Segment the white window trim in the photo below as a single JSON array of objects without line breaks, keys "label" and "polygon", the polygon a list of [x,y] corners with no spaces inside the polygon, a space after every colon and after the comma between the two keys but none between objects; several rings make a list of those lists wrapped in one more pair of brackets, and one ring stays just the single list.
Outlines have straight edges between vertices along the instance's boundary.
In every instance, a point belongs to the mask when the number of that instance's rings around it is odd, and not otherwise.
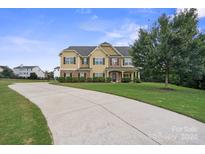
[{"label": "white window trim", "polygon": [[[103,61],[104,57],[95,57],[95,65],[103,65]],[[102,63],[96,63],[97,58],[98,60],[101,59],[102,59]]]},{"label": "white window trim", "polygon": [[132,65],[132,58],[124,58],[124,65]]},{"label": "white window trim", "polygon": [[[74,64],[74,63],[75,59],[74,61],[75,57],[65,57],[65,64]],[[73,59],[73,63],[71,63],[72,61]],[[71,61],[71,59],[72,59],[72,60]]]}]

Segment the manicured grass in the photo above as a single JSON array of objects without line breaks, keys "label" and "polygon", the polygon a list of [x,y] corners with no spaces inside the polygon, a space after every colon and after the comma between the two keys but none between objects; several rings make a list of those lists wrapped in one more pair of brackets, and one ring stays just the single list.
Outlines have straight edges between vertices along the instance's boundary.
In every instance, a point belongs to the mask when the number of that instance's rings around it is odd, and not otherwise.
[{"label": "manicured grass", "polygon": [[161,107],[167,109],[183,114],[198,120],[202,122],[205,122],[205,92],[204,90],[200,90],[171,85],[169,86],[173,89],[167,90],[163,89],[165,84],[159,83],[105,83],[58,83],[56,82],[52,84],[55,84],[79,88],[93,90],[108,93],[126,97],[144,102]]},{"label": "manicured grass", "polygon": [[8,89],[8,85],[16,82],[36,82],[38,81],[26,80],[14,80],[0,79],[0,144],[52,144],[52,138],[46,121],[44,117],[39,108],[24,97],[9,88]]}]

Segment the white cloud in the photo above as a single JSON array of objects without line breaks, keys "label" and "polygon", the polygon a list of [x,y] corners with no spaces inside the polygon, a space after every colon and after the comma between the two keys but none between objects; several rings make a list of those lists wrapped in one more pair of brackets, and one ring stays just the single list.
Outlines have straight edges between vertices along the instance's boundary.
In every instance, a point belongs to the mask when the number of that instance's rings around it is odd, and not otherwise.
[{"label": "white cloud", "polygon": [[98,18],[98,16],[96,15],[94,15],[90,18],[93,20],[99,19]]},{"label": "white cloud", "polygon": [[106,41],[110,42],[115,45],[128,45],[134,42],[134,40],[138,39],[138,32],[140,28],[147,28],[147,26],[146,25],[142,26],[139,25],[133,22],[129,22],[127,23],[126,23],[117,28],[110,31],[107,31],[103,37],[101,39],[102,42]]},{"label": "white cloud", "polygon": [[43,47],[41,46],[45,46],[46,42],[44,41],[42,41],[31,39],[26,38],[18,36],[7,36],[3,37],[0,37],[0,52],[6,51],[10,51],[9,50],[13,52],[30,52],[35,51],[32,49],[39,49]]},{"label": "white cloud", "polygon": [[83,30],[93,32],[97,32],[101,33],[102,36],[100,37],[98,42],[100,43],[105,42],[109,42],[113,44],[114,45],[128,45],[134,42],[138,37],[138,32],[140,28],[146,28],[149,26],[143,25],[139,25],[132,21],[125,19],[127,20],[122,20],[121,24],[112,20],[113,21],[105,20],[99,20],[97,17],[96,19],[90,18],[92,19],[88,20],[80,25],[80,28]]},{"label": "white cloud", "polygon": [[[199,18],[201,18],[205,17],[205,8],[197,8]],[[186,8],[177,8],[176,13],[180,13],[179,12],[184,10]]]},{"label": "white cloud", "polygon": [[80,14],[91,14],[92,13],[91,9],[85,8],[80,8],[82,9],[77,9],[76,12]]}]

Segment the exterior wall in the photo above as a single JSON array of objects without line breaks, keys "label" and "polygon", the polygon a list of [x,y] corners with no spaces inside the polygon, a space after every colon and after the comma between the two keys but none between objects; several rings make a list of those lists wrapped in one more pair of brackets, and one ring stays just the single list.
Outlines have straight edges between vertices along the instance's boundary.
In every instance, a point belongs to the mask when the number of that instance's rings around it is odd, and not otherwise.
[{"label": "exterior wall", "polygon": [[[96,48],[98,49],[95,49],[94,53],[93,51],[90,57],[89,62],[91,70],[91,72],[90,76],[93,77],[93,73],[105,73],[105,68],[108,67],[108,59],[105,53],[100,48]],[[99,57],[105,58],[105,64],[103,65],[93,65],[93,58],[101,58]]]},{"label": "exterior wall", "polygon": [[60,68],[56,69],[54,69],[54,78],[59,77],[60,77]]},{"label": "exterior wall", "polygon": [[34,72],[34,74],[35,72],[37,76],[41,78],[45,78],[45,74],[39,67],[31,68],[33,69],[29,68],[25,68],[24,67],[20,68],[17,68],[13,69],[15,75],[20,76],[18,77],[23,77],[27,78],[30,77],[30,73]]},{"label": "exterior wall", "polygon": [[[60,63],[60,68],[63,69],[75,70],[79,68],[80,61],[80,57],[79,56],[76,52],[72,51],[68,51],[70,52],[63,52],[60,57],[61,65]],[[76,57],[76,64],[64,64],[64,57]]]},{"label": "exterior wall", "polygon": [[108,46],[101,46],[101,48],[105,50],[108,54],[109,55],[119,55],[112,47]]},{"label": "exterior wall", "polygon": [[83,59],[84,58],[80,57],[80,67],[83,68],[89,68],[89,57],[87,57],[88,59],[88,64],[82,64]]},{"label": "exterior wall", "polygon": [[72,73],[72,77],[78,77],[78,74],[81,72],[86,73],[86,78],[90,77],[90,71],[82,71],[72,70],[74,71],[70,70],[71,71],[67,70],[61,70],[60,73],[61,73],[61,77],[64,77],[64,73],[66,73],[67,78],[70,74],[71,73]]},{"label": "exterior wall", "polygon": [[0,72],[3,72],[3,68],[0,67]]}]

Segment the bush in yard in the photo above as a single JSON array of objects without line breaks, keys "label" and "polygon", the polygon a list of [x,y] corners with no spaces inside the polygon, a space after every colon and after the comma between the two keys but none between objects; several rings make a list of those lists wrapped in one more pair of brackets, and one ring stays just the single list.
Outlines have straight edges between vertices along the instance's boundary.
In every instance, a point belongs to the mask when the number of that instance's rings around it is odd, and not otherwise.
[{"label": "bush in yard", "polygon": [[87,82],[93,82],[93,79],[89,77],[89,78],[86,79]]},{"label": "bush in yard", "polygon": [[72,80],[72,82],[79,82],[79,78],[77,77],[73,77]]},{"label": "bush in yard", "polygon": [[105,82],[105,78],[103,77],[93,77],[93,82]]},{"label": "bush in yard", "polygon": [[126,83],[131,82],[131,78],[125,77],[123,78],[122,78],[121,82]]},{"label": "bush in yard", "polygon": [[141,80],[139,78],[135,77],[133,81],[133,82],[137,83],[141,83]]},{"label": "bush in yard", "polygon": [[66,82],[65,81],[65,77],[60,77],[56,79],[58,80],[58,81],[62,83]]},{"label": "bush in yard", "polygon": [[84,77],[79,77],[79,82],[85,82],[86,80],[86,78]]},{"label": "bush in yard", "polygon": [[38,79],[38,75],[37,77],[36,73],[32,72],[31,74],[30,72],[30,76],[29,79]]},{"label": "bush in yard", "polygon": [[66,77],[65,82],[72,82],[72,77]]},{"label": "bush in yard", "polygon": [[106,80],[107,83],[110,83],[111,81],[111,77],[107,77]]}]

